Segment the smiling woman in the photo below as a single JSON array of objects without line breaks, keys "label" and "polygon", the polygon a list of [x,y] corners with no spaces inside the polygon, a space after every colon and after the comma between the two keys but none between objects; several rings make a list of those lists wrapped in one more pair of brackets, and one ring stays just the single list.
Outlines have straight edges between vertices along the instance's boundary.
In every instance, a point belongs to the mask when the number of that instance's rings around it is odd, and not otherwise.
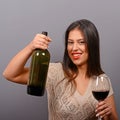
[{"label": "smiling woman", "polygon": [[88,57],[88,53],[87,49],[86,42],[84,39],[84,36],[82,32],[77,28],[72,30],[71,30],[69,34],[68,40],[68,44],[67,48],[69,56],[73,63],[79,66],[84,65],[82,64],[86,65],[87,63]]},{"label": "smiling woman", "polygon": [[[48,71],[47,81],[46,86],[48,98],[48,100],[49,120],[67,120],[65,119],[74,120],[87,120],[85,119],[93,120],[97,120],[97,116],[99,115],[104,120],[118,120],[114,99],[112,86],[110,81],[109,80],[110,86],[110,91],[108,97],[104,100],[99,102],[93,97],[92,92],[92,82],[95,80],[96,76],[107,76],[103,71],[100,64],[99,41],[99,37],[98,32],[95,26],[91,21],[84,19],[81,20],[75,21],[69,25],[65,33],[65,49],[64,54],[63,63],[50,63]],[[51,41],[50,37],[43,38],[43,34],[37,34],[31,42],[12,59],[6,68],[3,74],[5,78],[16,83],[27,84],[28,77],[29,73],[29,68],[25,67],[25,65],[27,61],[30,57],[32,53],[36,48],[43,49],[43,46],[49,47],[48,46]],[[41,43],[43,44],[38,44]],[[12,67],[12,72],[11,70]]]}]

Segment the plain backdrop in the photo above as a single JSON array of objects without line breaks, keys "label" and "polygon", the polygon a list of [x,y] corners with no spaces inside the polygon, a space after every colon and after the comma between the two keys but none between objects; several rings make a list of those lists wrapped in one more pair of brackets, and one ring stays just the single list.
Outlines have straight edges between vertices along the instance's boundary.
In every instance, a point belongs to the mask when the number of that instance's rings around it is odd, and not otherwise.
[{"label": "plain backdrop", "polygon": [[[48,31],[49,35],[52,39],[52,42],[49,47],[49,50],[51,54],[51,62],[62,61],[63,57],[64,45],[64,33],[69,24],[74,21],[80,19],[87,19],[93,22],[96,26],[99,32],[100,38],[101,61],[102,67],[106,73],[110,77],[113,87],[114,91],[117,110],[120,117],[120,103],[119,105],[120,97],[120,11],[120,0],[0,0],[0,120],[47,120],[48,118],[47,101],[47,97],[46,92],[43,97],[39,97],[31,96],[26,93],[27,86],[14,83],[8,81],[3,78],[2,74],[6,66],[14,55],[27,45],[30,41],[34,38],[35,34],[39,33],[44,30]],[[29,60],[27,64],[29,66]]]}]

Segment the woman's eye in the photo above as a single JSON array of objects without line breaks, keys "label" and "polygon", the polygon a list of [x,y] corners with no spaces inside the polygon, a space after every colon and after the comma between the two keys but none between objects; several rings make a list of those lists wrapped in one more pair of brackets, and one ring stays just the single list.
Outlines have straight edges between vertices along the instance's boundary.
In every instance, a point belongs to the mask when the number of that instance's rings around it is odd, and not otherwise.
[{"label": "woman's eye", "polygon": [[[82,40],[78,40],[77,42],[76,40],[77,44],[82,45],[86,43],[86,41]],[[73,45],[75,42],[74,41],[70,40],[68,40],[68,44],[70,45]]]},{"label": "woman's eye", "polygon": [[73,44],[75,42],[72,41],[68,41],[68,44]]},{"label": "woman's eye", "polygon": [[85,44],[87,42],[83,41],[79,41],[79,44]]}]

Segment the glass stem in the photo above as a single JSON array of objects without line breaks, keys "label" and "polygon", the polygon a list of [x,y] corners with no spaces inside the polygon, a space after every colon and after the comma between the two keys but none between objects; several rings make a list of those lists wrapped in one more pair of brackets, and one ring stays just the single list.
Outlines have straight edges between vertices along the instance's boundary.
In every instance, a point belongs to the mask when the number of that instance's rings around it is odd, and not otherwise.
[{"label": "glass stem", "polygon": [[102,118],[100,117],[98,117],[98,120],[102,120]]}]

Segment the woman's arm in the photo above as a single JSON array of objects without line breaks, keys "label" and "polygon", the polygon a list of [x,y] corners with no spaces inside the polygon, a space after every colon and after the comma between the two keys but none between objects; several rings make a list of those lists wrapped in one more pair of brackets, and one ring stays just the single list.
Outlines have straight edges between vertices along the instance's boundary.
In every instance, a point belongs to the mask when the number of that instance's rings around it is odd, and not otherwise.
[{"label": "woman's arm", "polygon": [[105,100],[100,102],[99,102],[96,108],[96,111],[100,111],[98,112],[96,113],[104,118],[102,119],[104,120],[118,120],[118,117],[115,104],[114,96],[112,95],[110,96]]},{"label": "woman's arm", "polygon": [[22,84],[27,84],[27,82],[29,74],[29,68],[25,67],[25,65],[27,61],[30,57],[33,51],[37,48],[43,49],[47,49],[48,45],[51,40],[50,38],[42,34],[37,34],[32,41],[33,42],[31,42],[22,50],[16,55],[13,58],[7,66],[3,73],[3,76],[7,79],[13,82],[19,83]]},{"label": "woman's arm", "polygon": [[27,47],[26,47],[15,56],[14,56],[10,62],[7,66],[3,73],[3,75],[6,79],[11,81],[14,82],[24,84],[26,84],[28,79],[29,69],[24,67],[32,52],[32,49],[31,51],[28,45]]}]

